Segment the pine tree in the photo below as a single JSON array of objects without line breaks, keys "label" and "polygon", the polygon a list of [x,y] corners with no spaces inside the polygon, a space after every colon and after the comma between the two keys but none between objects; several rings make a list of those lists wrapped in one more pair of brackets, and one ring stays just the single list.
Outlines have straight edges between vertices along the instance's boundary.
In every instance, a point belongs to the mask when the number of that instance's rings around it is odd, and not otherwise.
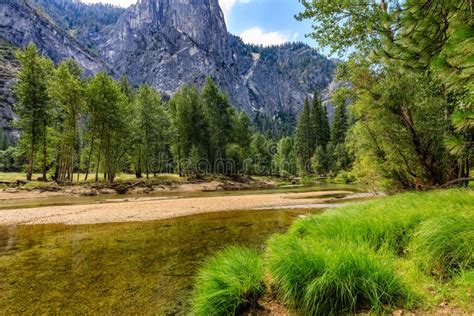
[{"label": "pine tree", "polygon": [[334,101],[334,117],[331,128],[331,142],[336,145],[344,143],[346,134],[348,129],[348,120],[345,99],[341,98],[335,98]]},{"label": "pine tree", "polygon": [[[209,153],[209,126],[203,108],[199,92],[195,87],[189,86],[185,86],[179,90],[176,94],[170,101],[170,108],[173,126],[176,134],[173,145],[179,173],[182,174],[182,172],[180,164],[181,160],[189,158],[191,149],[194,146],[201,152]],[[200,157],[208,160],[207,155]]]},{"label": "pine tree", "polygon": [[323,108],[322,115],[322,145],[325,149],[330,141],[331,136],[330,131],[330,127],[327,108],[325,105],[322,105],[322,110]]},{"label": "pine tree", "polygon": [[208,124],[209,138],[210,136],[209,142],[208,155],[211,162],[215,162],[224,159],[227,144],[230,140],[232,130],[231,127],[231,107],[227,96],[221,93],[213,80],[209,78],[206,83],[202,91],[201,96],[204,113]]},{"label": "pine tree", "polygon": [[251,121],[248,115],[243,111],[242,111],[233,116],[233,125],[232,123],[233,131],[233,136],[232,138],[234,143],[238,144],[244,151],[244,152],[248,152],[251,142],[252,134],[252,130]]},{"label": "pine tree", "polygon": [[28,160],[27,175],[27,180],[32,180],[35,156],[41,148],[43,180],[46,180],[47,164],[47,133],[50,121],[49,100],[47,92],[47,85],[52,67],[52,62],[44,57],[40,55],[35,45],[31,43],[22,51],[17,52],[16,56],[21,65],[21,69],[17,76],[18,80],[14,87],[14,91],[18,101],[15,105],[15,111],[18,116],[18,120],[17,125],[21,131],[20,144],[26,148]]},{"label": "pine tree", "polygon": [[311,113],[310,106],[308,100],[305,101],[301,115],[295,131],[295,148],[300,169],[302,173],[309,175],[311,171],[310,161],[313,154],[313,148],[314,139],[313,126],[311,118]]},{"label": "pine tree", "polygon": [[160,159],[159,155],[164,146],[164,142],[168,140],[167,136],[170,128],[169,119],[165,110],[161,102],[161,98],[153,88],[145,84],[138,89],[136,93],[133,105],[134,117],[133,121],[132,140],[133,150],[132,159],[135,167],[135,171],[137,178],[141,177],[142,170],[144,169],[148,180],[150,174],[153,170],[152,164]]},{"label": "pine tree", "polygon": [[311,148],[313,152],[319,146],[324,146],[325,148],[324,138],[323,107],[321,103],[320,98],[317,92],[315,92],[313,98],[311,112],[311,119],[312,127],[314,138],[311,144]]}]

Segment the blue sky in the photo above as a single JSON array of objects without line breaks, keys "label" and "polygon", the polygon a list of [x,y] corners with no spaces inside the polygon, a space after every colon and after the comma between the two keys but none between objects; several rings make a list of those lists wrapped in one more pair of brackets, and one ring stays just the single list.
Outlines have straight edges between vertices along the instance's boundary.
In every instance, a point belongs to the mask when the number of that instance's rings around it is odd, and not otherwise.
[{"label": "blue sky", "polygon": [[315,42],[303,36],[311,31],[311,23],[307,21],[301,22],[295,20],[293,16],[301,11],[302,5],[296,0],[219,0],[226,16],[226,20],[229,31],[234,34],[242,36],[244,41],[257,44],[279,44],[286,41],[303,41],[313,46]]},{"label": "blue sky", "polygon": [[[220,4],[225,16],[228,29],[231,33],[241,36],[245,42],[255,44],[269,45],[278,44],[289,41],[302,41],[314,47],[316,46],[315,42],[311,39],[305,38],[305,34],[311,32],[311,21],[298,22],[293,16],[302,10],[302,6],[298,0],[219,0]],[[137,1],[135,0],[82,0],[85,2],[105,2],[126,7]]]}]

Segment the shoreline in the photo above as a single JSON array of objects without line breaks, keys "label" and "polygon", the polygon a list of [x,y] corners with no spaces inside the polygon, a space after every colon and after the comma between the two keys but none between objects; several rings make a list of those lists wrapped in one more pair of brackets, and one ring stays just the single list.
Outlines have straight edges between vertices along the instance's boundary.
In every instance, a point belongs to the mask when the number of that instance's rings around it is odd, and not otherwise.
[{"label": "shoreline", "polygon": [[260,194],[250,195],[222,196],[211,197],[173,198],[167,199],[104,203],[81,205],[57,206],[4,210],[0,210],[0,225],[21,225],[54,224],[79,225],[131,222],[141,222],[161,220],[208,213],[245,210],[267,210],[283,208],[306,208],[321,209],[341,206],[330,202],[342,200],[327,196],[334,195],[345,195],[344,199],[351,200],[355,197],[363,199],[374,195],[369,193],[361,194],[355,194],[349,191],[321,191],[317,192]]},{"label": "shoreline", "polygon": [[62,197],[86,197],[116,195],[123,195],[125,199],[129,195],[134,195],[143,194],[143,196],[164,192],[182,193],[201,192],[217,192],[272,188],[276,187],[276,183],[272,181],[266,181],[251,179],[245,179],[233,180],[224,178],[219,179],[188,181],[169,181],[151,180],[121,181],[113,184],[102,182],[81,183],[70,185],[59,185],[49,182],[41,183],[41,186],[31,188],[18,186],[5,188],[0,190],[0,202],[6,200],[14,200],[43,198]]}]

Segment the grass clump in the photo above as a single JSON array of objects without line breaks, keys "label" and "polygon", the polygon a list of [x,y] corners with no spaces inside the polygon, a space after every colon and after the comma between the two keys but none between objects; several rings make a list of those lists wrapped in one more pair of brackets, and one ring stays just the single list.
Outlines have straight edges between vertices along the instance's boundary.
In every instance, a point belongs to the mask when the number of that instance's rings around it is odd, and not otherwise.
[{"label": "grass clump", "polygon": [[264,281],[264,273],[263,260],[258,252],[247,248],[233,246],[222,251],[207,261],[198,273],[193,298],[193,312],[197,315],[226,315],[235,314],[256,305],[258,300],[265,290]]},{"label": "grass clump", "polygon": [[339,209],[301,219],[294,223],[286,234],[273,236],[268,242],[264,256],[267,279],[281,302],[303,315],[334,315],[363,312],[383,313],[398,308],[416,308],[421,312],[433,312],[443,303],[449,302],[450,306],[461,307],[468,311],[474,310],[473,299],[474,276],[473,272],[474,240],[474,191],[466,189],[403,194],[357,205],[349,205]]},{"label": "grass clump", "polygon": [[272,277],[273,284],[281,300],[291,307],[306,315],[332,315],[344,313],[354,313],[361,310],[367,310],[379,312],[388,306],[410,305],[412,294],[389,262],[369,248],[351,243],[341,244],[336,241],[319,241],[312,239],[300,239],[290,236],[276,236],[269,241],[266,256],[269,273]]},{"label": "grass clump", "polygon": [[[269,273],[280,299],[292,308],[298,309],[302,314],[315,315],[354,313],[361,311],[381,312],[392,307],[402,308],[436,306],[445,301],[449,301],[472,308],[472,304],[467,303],[472,297],[472,278],[474,237],[473,190],[448,190],[425,193],[407,193],[358,205],[353,205],[302,219],[296,222],[285,235],[275,236],[269,241],[265,257]],[[469,294],[461,296],[460,292]]]},{"label": "grass clump", "polygon": [[462,271],[468,270],[474,268],[474,214],[471,212],[464,214],[453,214],[437,217],[423,222],[413,236],[413,239],[410,245],[410,251],[417,262],[426,273],[434,275],[443,279],[450,278]]}]

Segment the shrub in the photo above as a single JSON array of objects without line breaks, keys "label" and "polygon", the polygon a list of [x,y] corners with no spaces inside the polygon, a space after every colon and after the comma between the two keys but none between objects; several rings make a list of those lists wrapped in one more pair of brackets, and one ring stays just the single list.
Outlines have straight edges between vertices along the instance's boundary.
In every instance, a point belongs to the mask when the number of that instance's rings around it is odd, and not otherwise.
[{"label": "shrub", "polygon": [[426,273],[430,273],[441,278],[449,278],[463,270],[474,268],[474,215],[451,214],[437,217],[426,221],[422,223],[416,232],[410,245],[410,252],[417,262]]},{"label": "shrub", "polygon": [[226,249],[220,252],[205,263],[198,273],[195,289],[193,295],[192,307],[193,311],[196,315],[222,315],[235,314],[253,306],[265,291],[264,282],[264,274],[263,261],[259,253],[256,251],[241,247],[234,246]]}]

